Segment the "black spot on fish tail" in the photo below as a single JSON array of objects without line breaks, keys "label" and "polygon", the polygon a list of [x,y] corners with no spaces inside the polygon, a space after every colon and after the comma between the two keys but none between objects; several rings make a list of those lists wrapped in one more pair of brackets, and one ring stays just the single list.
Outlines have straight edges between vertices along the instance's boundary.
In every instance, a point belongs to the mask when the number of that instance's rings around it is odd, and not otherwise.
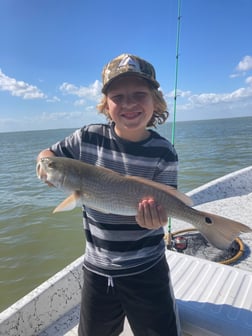
[{"label": "black spot on fish tail", "polygon": [[210,217],[205,217],[205,220],[206,224],[212,224],[213,223]]}]

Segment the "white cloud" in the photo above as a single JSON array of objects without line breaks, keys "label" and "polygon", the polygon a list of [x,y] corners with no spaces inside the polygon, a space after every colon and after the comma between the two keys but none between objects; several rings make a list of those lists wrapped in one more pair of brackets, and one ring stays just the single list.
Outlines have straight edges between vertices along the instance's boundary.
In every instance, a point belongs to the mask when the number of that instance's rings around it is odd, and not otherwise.
[{"label": "white cloud", "polygon": [[[223,93],[204,93],[194,94],[188,91],[183,92],[179,91],[177,102],[177,116],[178,120],[185,120],[209,119],[223,117],[248,116],[252,116],[252,76],[246,78],[244,87],[241,87],[231,92]],[[171,100],[172,96],[170,93],[170,100],[168,103],[169,110],[172,115],[174,102]]]},{"label": "white cloud", "polygon": [[230,103],[238,101],[245,98],[251,98],[252,100],[252,87],[247,87],[249,88],[240,88],[230,93],[224,93],[220,94],[214,93],[205,93],[197,95],[194,95],[190,96],[188,100],[193,104],[198,105],[214,104],[223,103]]},{"label": "white cloud", "polygon": [[246,72],[250,70],[252,70],[252,56],[246,55],[248,56],[244,56],[244,57],[238,64],[236,68],[237,71],[242,72]]},{"label": "white cloud", "polygon": [[245,76],[246,75],[248,71],[252,70],[252,56],[247,55],[243,57],[243,58],[238,64],[235,69],[235,73],[233,73],[228,77],[232,78],[236,78],[238,77]]},{"label": "white cloud", "polygon": [[12,117],[0,117],[0,132],[21,131],[30,130],[68,128],[76,129],[84,125],[92,123],[105,122],[105,116],[98,114],[96,109],[92,107],[88,107],[85,111],[78,111],[44,112],[38,115],[33,116],[29,115],[25,115]]},{"label": "white cloud", "polygon": [[76,100],[74,103],[75,106],[84,106],[86,103],[85,99],[78,99],[80,100]]},{"label": "white cloud", "polygon": [[42,121],[54,121],[63,120],[78,119],[84,116],[84,112],[78,111],[73,111],[71,112],[53,112],[51,113],[47,112],[41,113],[43,114],[39,117],[41,120]]},{"label": "white cloud", "polygon": [[[65,127],[72,125],[76,125],[76,127],[80,126],[81,121],[86,124],[88,119],[89,120],[96,119],[100,117],[95,107],[93,106],[88,106],[84,111],[80,111],[48,112],[44,112],[40,115],[36,117],[38,121],[42,123],[53,122],[61,122],[65,123]],[[104,119],[106,117],[100,116]]]},{"label": "white cloud", "polygon": [[59,97],[55,96],[51,97],[53,98],[49,98],[45,101],[52,103],[59,102],[61,101]]},{"label": "white cloud", "polygon": [[73,84],[65,82],[60,86],[60,90],[65,94],[70,94],[78,97],[82,99],[80,99],[75,102],[75,105],[84,105],[88,101],[93,101],[98,102],[101,96],[101,92],[102,84],[97,80],[95,80],[95,82],[91,84],[87,87],[83,86],[79,86],[79,87]]},{"label": "white cloud", "polygon": [[20,97],[24,99],[37,99],[46,98],[46,95],[40,91],[37,87],[24,82],[25,81],[19,81],[14,78],[9,77],[3,73],[1,69],[0,70],[0,90],[3,91],[7,91],[13,96],[15,96]]},{"label": "white cloud", "polygon": [[250,85],[252,85],[252,76],[250,76],[246,78],[245,82]]},{"label": "white cloud", "polygon": [[[177,97],[185,98],[190,97],[192,93],[190,92],[192,91],[183,91],[178,89],[177,92]],[[170,99],[174,99],[175,91],[176,90],[173,90],[171,91],[167,94],[164,96]]]},{"label": "white cloud", "polygon": [[231,75],[228,77],[233,78],[241,77],[241,74],[239,73],[232,73],[234,74],[229,74]]}]

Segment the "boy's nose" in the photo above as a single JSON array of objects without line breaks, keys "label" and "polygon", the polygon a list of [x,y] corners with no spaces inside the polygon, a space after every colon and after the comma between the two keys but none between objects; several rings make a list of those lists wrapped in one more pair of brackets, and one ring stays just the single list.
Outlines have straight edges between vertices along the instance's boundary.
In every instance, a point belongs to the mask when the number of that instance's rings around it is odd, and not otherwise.
[{"label": "boy's nose", "polygon": [[123,98],[123,103],[122,105],[126,107],[126,106],[128,107],[136,104],[136,100],[133,95],[125,95],[124,100]]}]

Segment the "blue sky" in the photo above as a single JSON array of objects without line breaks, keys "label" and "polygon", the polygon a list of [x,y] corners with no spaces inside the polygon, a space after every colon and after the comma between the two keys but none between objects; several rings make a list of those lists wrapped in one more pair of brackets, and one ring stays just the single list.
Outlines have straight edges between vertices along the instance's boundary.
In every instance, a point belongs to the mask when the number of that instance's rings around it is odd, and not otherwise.
[{"label": "blue sky", "polygon": [[[104,121],[103,117],[98,115],[95,107],[100,99],[101,79],[101,71],[105,63],[119,54],[126,52],[132,53],[148,60],[155,66],[158,80],[167,100],[172,119],[173,112],[176,54],[177,0],[129,0],[125,1],[111,0],[1,0],[0,8],[0,132],[41,129],[76,128],[88,123]],[[252,45],[251,41],[252,23],[252,0],[181,0],[181,22],[178,79],[177,120],[207,119],[246,116],[252,116]]]}]

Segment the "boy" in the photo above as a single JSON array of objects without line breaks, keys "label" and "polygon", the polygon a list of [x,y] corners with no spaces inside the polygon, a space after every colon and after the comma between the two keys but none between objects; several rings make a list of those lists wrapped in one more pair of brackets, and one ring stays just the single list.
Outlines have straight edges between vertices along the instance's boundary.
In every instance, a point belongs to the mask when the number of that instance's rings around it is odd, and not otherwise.
[{"label": "boy", "polygon": [[[180,331],[165,254],[164,232],[163,227],[167,222],[167,214],[151,197],[140,201],[137,217],[131,217],[100,213],[83,205],[83,218],[86,241],[86,248],[83,267],[84,273],[79,329],[79,336],[115,336],[120,334],[123,329],[124,318],[127,317],[134,336],[161,335],[179,336]],[[38,159],[52,155],[69,157],[95,165],[109,168],[122,174],[139,176],[177,187],[177,154],[170,142],[148,128],[164,122],[168,116],[167,107],[156,78],[153,66],[145,60],[131,54],[122,54],[114,59],[105,66],[102,73],[103,85],[103,98],[97,109],[108,118],[108,124],[97,124],[85,126],[66,138],[40,153]]]}]

